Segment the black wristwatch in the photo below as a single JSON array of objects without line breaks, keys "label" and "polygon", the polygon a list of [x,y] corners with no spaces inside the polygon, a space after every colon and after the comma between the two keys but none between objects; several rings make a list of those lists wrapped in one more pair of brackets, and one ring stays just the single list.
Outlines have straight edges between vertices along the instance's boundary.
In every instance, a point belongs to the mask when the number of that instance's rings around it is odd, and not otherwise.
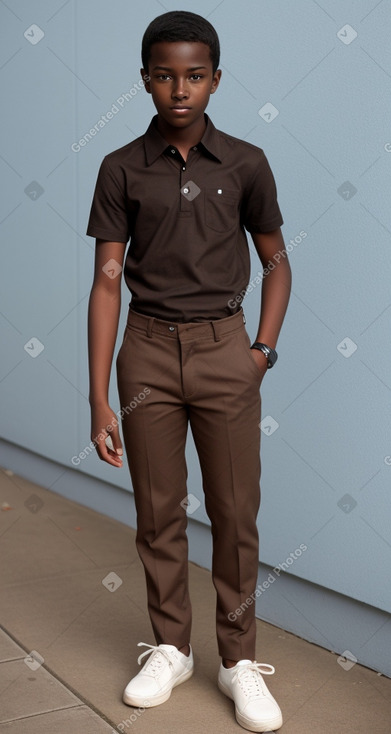
[{"label": "black wristwatch", "polygon": [[260,342],[254,342],[250,349],[257,349],[263,352],[267,359],[267,367],[272,368],[278,359],[278,355],[276,351],[267,345]]}]

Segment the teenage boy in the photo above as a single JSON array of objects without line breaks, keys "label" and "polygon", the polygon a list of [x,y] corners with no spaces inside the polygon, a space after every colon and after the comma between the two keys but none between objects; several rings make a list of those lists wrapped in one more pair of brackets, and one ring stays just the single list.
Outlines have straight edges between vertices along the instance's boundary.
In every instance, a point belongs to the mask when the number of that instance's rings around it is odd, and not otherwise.
[{"label": "teenage boy", "polygon": [[[108,403],[108,387],[120,311],[121,270],[129,237],[130,243],[124,266],[124,278],[132,294],[123,341],[116,360],[117,380],[122,413],[122,428],[137,510],[137,549],[145,569],[149,616],[157,645],[138,643],[149,648],[138,657],[150,656],[142,669],[125,688],[122,700],[131,706],[159,705],[169,698],[173,689],[193,674],[193,655],[190,643],[191,609],[188,586],[185,441],[190,423],[202,471],[205,502],[213,538],[212,579],[217,592],[216,629],[221,663],[217,686],[234,701],[237,720],[246,730],[264,732],[282,726],[281,710],[267,689],[261,673],[274,673],[274,667],[255,662],[255,604],[246,602],[256,588],[259,558],[256,520],[260,502],[260,386],[267,369],[277,361],[276,344],[289,300],[291,275],[280,227],[283,221],[277,201],[274,178],[263,150],[215,129],[205,110],[220,81],[218,35],[208,21],[192,12],[176,11],[159,16],[149,25],[142,40],[142,74],[157,111],[144,135],[105,157],[99,171],[87,233],[96,238],[95,275],[89,303],[89,351],[92,434],[100,458],[113,466],[122,467],[122,447],[115,416]],[[261,316],[255,343],[251,345],[245,326],[241,301],[250,277],[250,260],[245,228],[250,234],[262,264],[266,269],[262,287]],[[112,449],[104,440],[111,433]]]}]

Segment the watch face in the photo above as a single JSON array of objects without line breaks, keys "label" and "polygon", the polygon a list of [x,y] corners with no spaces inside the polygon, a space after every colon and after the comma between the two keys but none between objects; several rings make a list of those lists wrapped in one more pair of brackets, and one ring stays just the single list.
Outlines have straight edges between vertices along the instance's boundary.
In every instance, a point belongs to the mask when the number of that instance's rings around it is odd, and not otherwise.
[{"label": "watch face", "polygon": [[270,347],[265,344],[259,342],[255,342],[252,348],[256,348],[263,352],[267,359],[267,364],[269,368],[273,367],[277,360],[278,356],[276,351]]},{"label": "watch face", "polygon": [[270,368],[274,366],[276,359],[276,352],[271,348],[266,345],[263,345],[262,349],[267,358],[268,366]]},{"label": "watch face", "polygon": [[270,350],[269,357],[270,366],[274,366],[277,360],[277,352],[276,354],[275,350]]}]

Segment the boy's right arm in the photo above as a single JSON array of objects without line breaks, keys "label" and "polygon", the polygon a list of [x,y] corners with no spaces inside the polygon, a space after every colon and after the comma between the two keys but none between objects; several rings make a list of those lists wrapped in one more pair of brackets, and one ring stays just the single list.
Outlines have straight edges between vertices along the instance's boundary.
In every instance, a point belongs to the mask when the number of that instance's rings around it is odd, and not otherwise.
[{"label": "boy's right arm", "polygon": [[[126,243],[122,242],[113,242],[96,239],[94,278],[88,306],[88,350],[90,387],[89,392],[89,399],[91,410],[91,439],[96,445],[98,454],[101,459],[114,466],[121,467],[123,450],[118,427],[119,422],[116,415],[111,409],[108,402],[109,384],[113,356],[117,335],[121,304],[121,291],[122,269]],[[110,260],[114,260],[122,268],[113,278],[113,270],[104,268]],[[104,441],[110,434],[115,450],[110,449]]]}]

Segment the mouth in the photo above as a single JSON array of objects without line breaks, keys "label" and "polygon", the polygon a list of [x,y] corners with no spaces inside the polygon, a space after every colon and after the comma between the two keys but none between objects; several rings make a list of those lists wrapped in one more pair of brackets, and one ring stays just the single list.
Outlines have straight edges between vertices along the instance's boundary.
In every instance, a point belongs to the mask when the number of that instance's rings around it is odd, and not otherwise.
[{"label": "mouth", "polygon": [[170,108],[170,109],[177,112],[183,112],[190,111],[191,109],[190,107],[177,105]]}]

